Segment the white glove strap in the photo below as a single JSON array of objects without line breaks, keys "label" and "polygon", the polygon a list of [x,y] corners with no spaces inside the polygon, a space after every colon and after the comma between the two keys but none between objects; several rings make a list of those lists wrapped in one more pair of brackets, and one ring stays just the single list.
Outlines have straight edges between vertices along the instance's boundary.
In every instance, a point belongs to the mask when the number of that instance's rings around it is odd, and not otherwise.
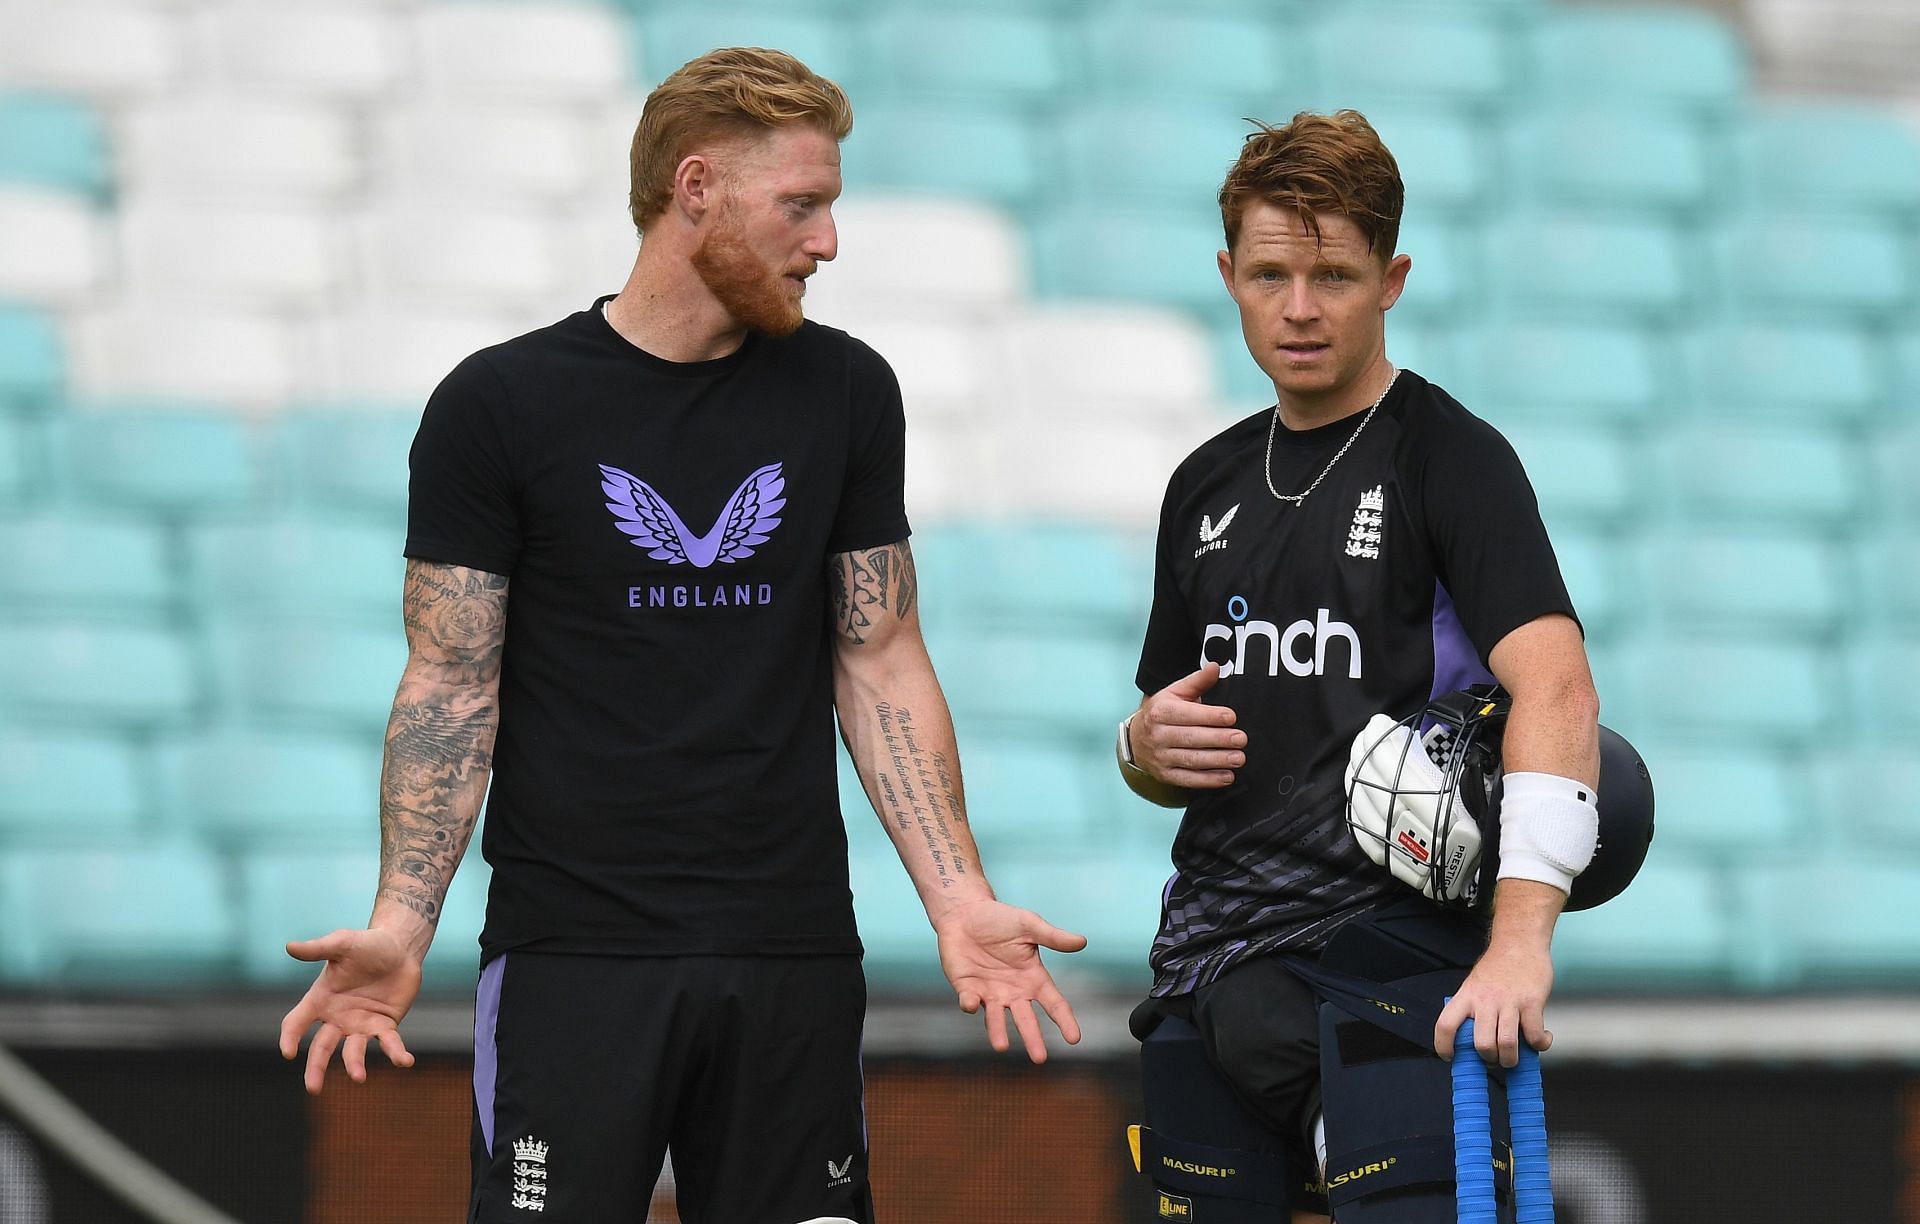
[{"label": "white glove strap", "polygon": [[1498,877],[1529,879],[1569,892],[1574,878],[1590,863],[1598,843],[1598,815],[1594,788],[1577,781],[1544,772],[1506,773],[1500,812],[1501,826]]}]

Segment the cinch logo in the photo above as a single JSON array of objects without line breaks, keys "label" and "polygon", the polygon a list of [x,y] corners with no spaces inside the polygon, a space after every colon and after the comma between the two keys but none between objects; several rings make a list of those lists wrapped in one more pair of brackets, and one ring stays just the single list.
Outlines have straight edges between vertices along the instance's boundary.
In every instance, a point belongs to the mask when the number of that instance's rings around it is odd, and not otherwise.
[{"label": "cinch logo", "polygon": [[1371,1162],[1329,1178],[1327,1184],[1329,1188],[1338,1187],[1371,1175],[1385,1171],[1397,1164],[1397,1157],[1390,1157],[1384,1161]]},{"label": "cinch logo", "polygon": [[[1297,620],[1282,630],[1273,622],[1250,618],[1248,602],[1237,594],[1228,601],[1228,615],[1233,624],[1208,624],[1204,631],[1200,662],[1218,662],[1222,679],[1248,672],[1248,642],[1253,639],[1265,639],[1268,675],[1276,678],[1283,666],[1289,674],[1300,677],[1326,675],[1330,641],[1343,638],[1347,644],[1348,678],[1362,678],[1362,648],[1353,626],[1331,618],[1328,608],[1317,609],[1316,621]],[[1208,648],[1215,639],[1232,643],[1231,659],[1213,658]],[[1312,639],[1311,656],[1302,657],[1300,640]]]}]

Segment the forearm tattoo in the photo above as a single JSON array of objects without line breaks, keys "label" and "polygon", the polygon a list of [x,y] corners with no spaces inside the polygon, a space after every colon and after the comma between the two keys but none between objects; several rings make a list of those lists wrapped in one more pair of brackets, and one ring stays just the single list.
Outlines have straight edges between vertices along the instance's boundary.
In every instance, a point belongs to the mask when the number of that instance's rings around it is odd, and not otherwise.
[{"label": "forearm tattoo", "polygon": [[886,766],[876,772],[884,816],[899,831],[911,835],[917,831],[935,867],[940,887],[950,888],[973,870],[966,851],[955,830],[967,822],[957,773],[945,752],[927,752],[919,741],[912,711],[883,702],[874,707],[887,757]]},{"label": "forearm tattoo", "polygon": [[909,617],[917,598],[917,575],[909,544],[904,541],[874,549],[834,555],[829,565],[829,585],[836,632],[853,645],[863,644],[875,627],[875,616],[890,611],[898,620]]},{"label": "forearm tattoo", "polygon": [[381,780],[381,895],[409,907],[430,922],[437,923],[445,893],[474,826],[491,767],[498,716],[498,684],[504,640],[507,578],[475,570],[409,561],[403,607],[411,657],[389,720]]}]

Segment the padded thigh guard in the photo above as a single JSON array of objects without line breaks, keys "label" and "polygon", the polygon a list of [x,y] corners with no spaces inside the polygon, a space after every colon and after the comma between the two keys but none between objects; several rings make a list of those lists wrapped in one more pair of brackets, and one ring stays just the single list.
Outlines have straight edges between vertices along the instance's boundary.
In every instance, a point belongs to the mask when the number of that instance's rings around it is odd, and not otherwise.
[{"label": "padded thigh guard", "polygon": [[[1456,1224],[1456,1202],[1451,1068],[1428,1046],[1418,1046],[1329,1002],[1320,1007],[1322,1101],[1327,1147],[1327,1194],[1339,1224]],[[1392,982],[1396,989],[1443,997],[1459,985],[1462,972],[1449,969]],[[1501,1222],[1511,1221],[1511,1150],[1497,1137],[1494,1144],[1495,1185]],[[1508,1134],[1504,1077],[1496,1066],[1489,1077],[1493,1135]]]},{"label": "padded thigh guard", "polygon": [[1160,1219],[1208,1224],[1270,1224],[1287,1219],[1286,1208],[1316,1179],[1310,1171],[1291,1170],[1278,1137],[1248,1112],[1207,1059],[1200,1032],[1186,1020],[1169,1015],[1141,1042],[1142,1078],[1147,1123],[1129,1129],[1135,1167],[1153,1180]]}]

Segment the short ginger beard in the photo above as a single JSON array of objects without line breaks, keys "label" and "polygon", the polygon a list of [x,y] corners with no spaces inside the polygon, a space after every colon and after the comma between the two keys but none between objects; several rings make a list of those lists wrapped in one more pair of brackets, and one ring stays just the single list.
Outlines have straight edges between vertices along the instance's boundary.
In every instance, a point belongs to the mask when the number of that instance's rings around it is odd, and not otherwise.
[{"label": "short ginger beard", "polygon": [[782,338],[797,331],[805,319],[800,304],[789,295],[784,276],[770,271],[743,240],[741,227],[723,213],[693,251],[689,261],[705,285],[733,319],[745,327]]}]

